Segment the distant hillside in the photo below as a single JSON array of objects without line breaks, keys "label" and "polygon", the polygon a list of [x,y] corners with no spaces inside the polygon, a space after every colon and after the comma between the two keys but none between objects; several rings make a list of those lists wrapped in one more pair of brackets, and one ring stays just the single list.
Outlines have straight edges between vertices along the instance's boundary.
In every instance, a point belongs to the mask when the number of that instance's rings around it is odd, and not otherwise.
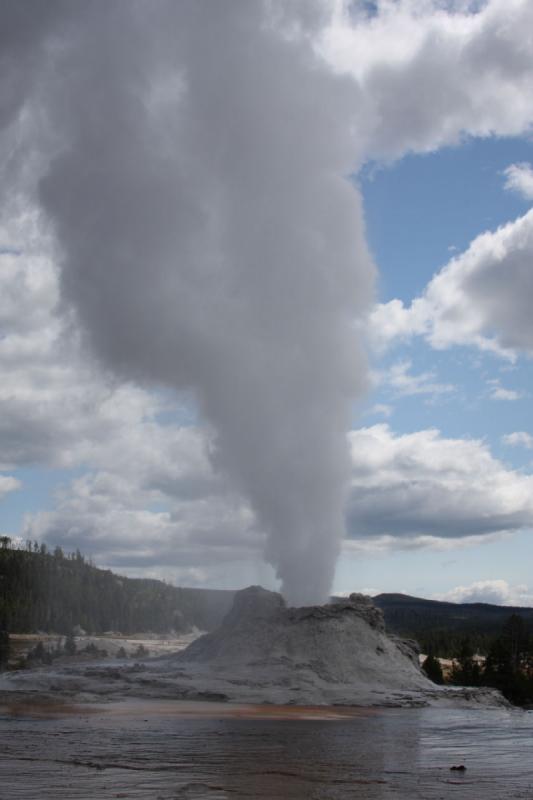
[{"label": "distant hillside", "polygon": [[465,632],[493,633],[494,629],[500,627],[510,615],[517,614],[529,622],[533,622],[533,608],[502,606],[483,603],[466,603],[460,604],[419,598],[401,594],[380,594],[373,598],[375,604],[383,610],[388,629],[399,634],[413,633],[419,630],[425,630],[430,626],[435,628],[444,627],[449,630]]},{"label": "distant hillside", "polygon": [[529,628],[533,630],[533,608],[503,606],[481,603],[455,603],[423,599],[401,594],[380,594],[373,598],[374,602],[384,613],[387,629],[391,632],[418,640],[424,650],[433,649],[435,655],[450,656],[456,653],[464,639],[468,638],[479,652],[485,652],[511,615],[520,615]]},{"label": "distant hillside", "polygon": [[88,564],[80,553],[66,555],[58,548],[52,553],[47,552],[46,546],[30,545],[25,550],[13,548],[5,537],[0,550],[0,628],[13,633],[22,633],[36,631],[67,633],[77,624],[90,633],[100,633],[111,630],[127,634],[143,631],[162,633],[172,630],[185,631],[195,626],[203,630],[211,630],[217,626],[232,604],[234,593],[230,591],[175,587],[158,580],[126,578]]}]

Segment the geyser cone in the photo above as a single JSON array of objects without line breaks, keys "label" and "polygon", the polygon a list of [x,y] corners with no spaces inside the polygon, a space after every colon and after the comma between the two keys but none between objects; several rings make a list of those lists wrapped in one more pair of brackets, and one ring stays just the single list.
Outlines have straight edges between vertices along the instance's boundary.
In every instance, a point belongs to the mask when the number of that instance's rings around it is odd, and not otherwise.
[{"label": "geyser cone", "polygon": [[287,607],[281,595],[254,586],[237,593],[232,608],[217,631],[203,636],[176,657],[177,663],[194,665],[195,672],[203,670],[241,685],[241,696],[266,699],[275,702],[360,702],[363,696],[390,690],[408,691],[429,689],[433,686],[419,669],[417,653],[404,642],[387,635],[381,613],[366,596],[353,594],[348,599],[325,605],[294,608]]}]

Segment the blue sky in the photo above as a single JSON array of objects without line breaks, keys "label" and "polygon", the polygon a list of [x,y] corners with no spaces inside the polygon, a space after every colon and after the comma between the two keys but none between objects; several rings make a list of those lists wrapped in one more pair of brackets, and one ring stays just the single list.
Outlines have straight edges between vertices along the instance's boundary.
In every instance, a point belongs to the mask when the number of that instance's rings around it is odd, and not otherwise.
[{"label": "blue sky", "polygon": [[[359,177],[364,203],[369,242],[379,268],[378,291],[380,303],[398,298],[408,305],[454,255],[466,250],[471,241],[486,230],[494,230],[527,212],[532,201],[505,188],[505,171],[511,164],[532,162],[533,142],[519,138],[470,139],[459,145],[428,154],[408,156],[391,164],[367,164]],[[531,432],[531,399],[533,392],[533,378],[530,359],[520,355],[513,365],[493,354],[483,354],[466,346],[437,351],[418,338],[408,342],[393,342],[386,353],[370,355],[374,370],[385,371],[399,361],[408,361],[410,374],[432,373],[431,382],[451,387],[449,391],[403,396],[386,384],[377,386],[370,394],[361,421],[368,425],[383,422],[382,406],[387,407],[386,419],[397,434],[413,432],[422,428],[438,428],[445,437],[482,439],[509,469],[531,474],[533,466],[533,452],[528,448],[506,445],[501,438],[515,430]],[[528,585],[533,546],[532,532],[526,530],[495,541],[475,542],[444,553],[429,548],[347,557],[338,569],[339,588],[346,590],[354,575],[373,591],[402,591],[428,597],[449,592],[452,585],[466,587],[475,582],[507,581],[511,585]],[[491,399],[494,380],[522,395],[516,400]],[[476,594],[483,598],[483,586]]]},{"label": "blue sky", "polygon": [[[533,161],[533,142],[517,138],[501,139],[470,139],[463,144],[429,154],[408,156],[390,165],[364,167],[360,179],[363,195],[369,242],[379,269],[378,298],[381,303],[397,298],[409,304],[422,291],[430,280],[454,255],[466,250],[471,241],[486,230],[493,230],[525,213],[531,206],[531,201],[505,188],[505,170],[509,165]],[[394,405],[394,427],[399,432],[417,430],[421,425],[438,428],[447,436],[485,438],[495,452],[517,468],[530,466],[532,457],[527,451],[502,446],[501,436],[514,430],[528,430],[531,424],[530,406],[533,380],[529,359],[521,357],[513,365],[493,355],[483,355],[466,346],[438,352],[417,338],[411,342],[399,342],[374,363],[383,370],[398,361],[409,360],[413,374],[435,371],[435,382],[455,387],[453,391],[437,395],[398,397],[388,386],[372,392],[366,413],[370,422],[382,416],[371,412],[376,404]],[[491,400],[488,381],[496,379],[524,396],[516,401]]]},{"label": "blue sky", "polygon": [[[122,573],[163,578],[177,584],[234,588],[256,583],[279,588],[276,569],[295,602],[325,597],[340,549],[332,590],[401,591],[424,596],[533,605],[533,581],[529,577],[533,537],[532,313],[533,279],[533,60],[530,43],[533,7],[529,0],[449,1],[325,2],[322,15],[282,4],[286,13],[264,21],[270,4],[246,4],[246,14],[233,18],[233,6],[194,25],[179,4],[140,4],[137,17],[124,3],[113,17],[96,4],[85,16],[69,6],[70,25],[59,25],[52,4],[32,21],[16,19],[4,70],[11,103],[0,114],[1,169],[0,202],[0,532],[23,541],[28,538],[84,552],[98,564]],[[64,47],[54,47],[60,29]]]},{"label": "blue sky", "polygon": [[397,297],[408,301],[421,292],[433,274],[446,264],[453,252],[465,250],[469,243],[481,232],[494,229],[524,213],[532,205],[517,193],[504,190],[504,170],[511,164],[531,161],[533,157],[533,142],[520,138],[471,138],[460,145],[447,147],[434,153],[407,156],[389,165],[371,163],[363,168],[360,179],[364,199],[369,241],[379,267],[379,298],[382,303]]}]

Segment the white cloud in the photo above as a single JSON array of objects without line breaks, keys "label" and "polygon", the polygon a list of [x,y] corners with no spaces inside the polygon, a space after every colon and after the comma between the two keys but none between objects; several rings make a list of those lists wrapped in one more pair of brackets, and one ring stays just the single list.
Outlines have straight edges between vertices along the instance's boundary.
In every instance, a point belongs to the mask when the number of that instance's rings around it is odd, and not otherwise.
[{"label": "white cloud", "polygon": [[496,400],[515,401],[522,398],[522,394],[514,390],[510,390],[500,386],[494,388],[491,392],[490,397]]},{"label": "white cloud", "polygon": [[533,24],[533,6],[529,0],[489,0],[474,13],[462,4],[405,0],[381,0],[372,14],[347,2],[337,3],[333,22],[321,37],[319,48],[334,68],[353,77],[360,88],[362,110],[358,133],[365,155],[376,158],[396,158],[408,152],[430,151],[458,141],[466,136],[518,135],[529,131],[533,118],[533,99],[530,89],[533,73],[529,34]]},{"label": "white cloud", "polygon": [[530,299],[533,295],[533,209],[523,216],[491,232],[483,233],[474,240],[466,251],[452,259],[429,283],[421,296],[414,299],[407,307],[398,299],[376,306],[371,316],[371,337],[378,346],[417,335],[424,337],[434,349],[445,349],[455,345],[468,345],[514,360],[519,350],[533,356],[533,317]]},{"label": "white cloud", "polygon": [[510,470],[492,456],[486,444],[477,440],[443,438],[437,430],[424,430],[409,434],[395,435],[386,423],[354,431],[350,435],[351,451],[354,471],[348,507],[348,533],[354,540],[367,540],[367,546],[373,548],[378,544],[382,549],[396,547],[447,546],[445,542],[456,542],[473,537],[487,537],[533,527],[533,477]]},{"label": "white cloud", "polygon": [[449,538],[445,536],[423,535],[404,535],[400,537],[393,535],[375,535],[354,539],[345,539],[343,543],[343,551],[352,554],[369,556],[384,555],[396,552],[409,552],[417,550],[429,550],[444,553],[465,549],[479,545],[481,540],[485,543],[499,542],[513,535],[505,531],[482,535],[482,538],[478,535],[465,536],[460,538]]},{"label": "white cloud", "polygon": [[148,473],[155,485],[161,472],[170,495],[178,487],[182,492],[186,482],[191,493],[199,474],[205,475],[209,442],[193,428],[157,424],[158,415],[163,412],[179,417],[181,409],[177,398],[149,392],[130,382],[122,382],[102,370],[89,356],[83,346],[79,333],[67,314],[58,311],[58,274],[51,261],[43,256],[36,258],[32,252],[20,256],[0,255],[0,410],[1,468],[40,466],[64,468],[86,466],[130,475]]},{"label": "white cloud", "polygon": [[416,335],[424,335],[428,333],[430,321],[428,311],[419,303],[406,307],[400,299],[394,299],[386,303],[375,305],[370,315],[367,333],[373,346],[378,350],[383,350],[387,345],[396,340],[406,340]]},{"label": "white cloud", "polygon": [[437,395],[446,394],[455,391],[455,386],[448,384],[437,382],[435,372],[431,371],[413,375],[410,371],[413,364],[408,360],[403,360],[392,365],[386,373],[381,376],[384,383],[390,387],[397,396],[430,395]]},{"label": "white cloud", "polygon": [[458,586],[443,594],[435,595],[435,599],[458,603],[486,603],[498,605],[521,606],[533,606],[533,592],[525,585],[511,585],[505,580],[499,579],[481,580],[466,586]]},{"label": "white cloud", "polygon": [[530,163],[519,163],[511,165],[503,171],[506,178],[505,184],[505,188],[519,193],[527,200],[533,199],[533,170]]},{"label": "white cloud", "polygon": [[387,418],[391,417],[395,409],[391,405],[382,403],[378,403],[373,406],[369,409],[368,414],[380,415]]},{"label": "white cloud", "polygon": [[21,488],[22,484],[19,480],[11,476],[0,475],[0,500],[6,495]]},{"label": "white cloud", "polygon": [[524,394],[516,390],[511,389],[501,386],[500,379],[492,379],[487,382],[490,387],[489,397],[494,400],[513,401],[520,400]]},{"label": "white cloud", "polygon": [[[61,492],[54,510],[27,516],[23,537],[44,539],[69,551],[77,548],[92,555],[99,564],[106,564],[120,571],[130,572],[141,566],[162,572],[169,568],[207,567],[252,556],[259,559],[265,541],[254,528],[254,519],[248,507],[236,498],[223,494],[218,496],[208,493],[188,496],[186,491],[181,495],[176,491],[173,497],[149,486],[141,475],[98,472],[75,480]],[[166,507],[163,511],[153,507],[164,503]],[[206,484],[211,481],[208,474]]]},{"label": "white cloud", "polygon": [[533,449],[533,436],[525,431],[516,431],[502,436],[502,443],[509,446],[522,446],[528,449]]}]

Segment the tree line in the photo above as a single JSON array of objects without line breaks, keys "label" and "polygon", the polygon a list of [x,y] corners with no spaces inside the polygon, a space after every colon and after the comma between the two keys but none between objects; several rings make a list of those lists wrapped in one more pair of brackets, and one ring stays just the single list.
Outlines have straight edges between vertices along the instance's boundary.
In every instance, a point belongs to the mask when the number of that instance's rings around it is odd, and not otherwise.
[{"label": "tree line", "polygon": [[484,603],[454,603],[414,597],[405,594],[380,594],[373,600],[384,612],[387,629],[403,637],[412,638],[419,642],[423,653],[433,652],[435,656],[443,658],[457,657],[464,639],[468,638],[475,652],[486,656],[509,616],[514,613],[522,617],[528,625],[533,626],[533,609],[525,607],[506,607]]},{"label": "tree line", "polygon": [[156,633],[185,632],[195,626],[203,630],[209,630],[216,626],[231,604],[232,593],[175,587],[158,580],[126,578],[96,567],[85,559],[79,551],[65,554],[59,546],[50,552],[45,544],[28,541],[24,547],[15,546],[8,537],[0,537],[0,630],[12,633],[27,633],[39,631],[67,635],[77,626],[92,634],[114,631],[126,634],[148,631]]},{"label": "tree line", "polygon": [[[450,683],[463,686],[487,686],[500,690],[509,701],[516,705],[525,706],[533,706],[533,636],[529,627],[523,618],[517,614],[512,614],[505,623],[499,635],[492,638],[484,660],[476,659],[472,638],[464,637],[454,658],[453,667],[448,679]],[[430,649],[422,667],[430,679],[437,683],[444,683],[444,677],[440,663],[434,652]]]}]

